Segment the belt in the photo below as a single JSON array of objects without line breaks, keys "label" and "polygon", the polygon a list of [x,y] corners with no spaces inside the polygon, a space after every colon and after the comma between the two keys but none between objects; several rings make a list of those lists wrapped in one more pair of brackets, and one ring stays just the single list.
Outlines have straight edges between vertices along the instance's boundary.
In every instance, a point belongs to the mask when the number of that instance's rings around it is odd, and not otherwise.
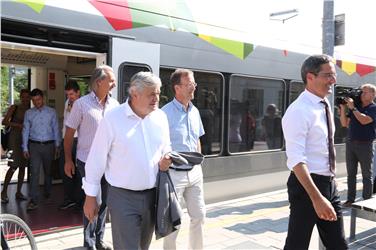
[{"label": "belt", "polygon": [[[312,179],[314,180],[323,181],[329,182],[333,181],[335,177],[333,176],[329,176],[321,175],[313,173],[310,174]],[[295,175],[293,171],[290,172],[292,173],[290,174]]]},{"label": "belt", "polygon": [[111,185],[112,188],[113,186],[113,188],[122,190],[133,193],[145,193],[153,191],[157,190],[156,189],[156,187],[150,189],[140,190],[133,190],[120,187],[116,187]]},{"label": "belt", "polygon": [[54,140],[43,141],[29,140],[30,143],[38,144],[43,145],[51,144],[55,142]]},{"label": "belt", "polygon": [[371,144],[372,142],[372,140],[363,141],[361,140],[350,140],[351,143],[360,144]]},{"label": "belt", "polygon": [[172,169],[176,171],[183,171],[187,172],[192,170],[194,166],[189,167],[185,168],[181,168],[175,167],[170,166],[169,169]]},{"label": "belt", "polygon": [[322,175],[312,173],[310,174],[313,180],[317,180],[330,182],[334,180],[333,179],[336,177],[332,176],[328,176]]}]

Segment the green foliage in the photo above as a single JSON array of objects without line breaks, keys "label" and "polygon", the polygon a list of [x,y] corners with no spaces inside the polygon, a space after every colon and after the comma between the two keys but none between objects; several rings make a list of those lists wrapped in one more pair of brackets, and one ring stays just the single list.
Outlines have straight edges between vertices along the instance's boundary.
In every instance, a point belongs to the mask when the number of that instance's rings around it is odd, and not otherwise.
[{"label": "green foliage", "polygon": [[[4,116],[7,111],[9,107],[9,66],[1,66],[1,114]],[[19,94],[21,90],[21,89],[28,88],[28,76],[27,69],[25,68],[16,68],[16,72],[14,79],[14,99],[16,103],[19,101]]]}]

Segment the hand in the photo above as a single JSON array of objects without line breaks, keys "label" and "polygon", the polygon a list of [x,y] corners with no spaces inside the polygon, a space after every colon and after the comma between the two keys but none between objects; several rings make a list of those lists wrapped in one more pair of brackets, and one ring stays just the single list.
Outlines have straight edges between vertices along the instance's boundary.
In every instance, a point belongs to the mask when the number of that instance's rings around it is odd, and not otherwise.
[{"label": "hand", "polygon": [[316,212],[319,218],[323,220],[332,221],[336,221],[337,219],[336,213],[332,205],[325,197],[321,196],[318,200],[314,201],[313,200],[313,205]]},{"label": "hand", "polygon": [[92,223],[96,216],[97,216],[99,208],[98,207],[97,200],[96,202],[96,197],[90,196],[86,196],[86,197],[83,209],[84,211],[84,213],[88,220]]},{"label": "hand", "polygon": [[28,151],[24,151],[23,154],[23,155],[25,159],[29,159],[30,157],[30,155]]},{"label": "hand", "polygon": [[67,176],[71,178],[72,178],[75,173],[75,166],[73,162],[74,161],[66,161],[64,165],[64,171]]},{"label": "hand", "polygon": [[159,162],[159,169],[162,171],[167,171],[171,164],[172,164],[172,160],[171,160],[170,156],[168,156],[167,154],[163,156]]},{"label": "hand", "polygon": [[351,110],[354,109],[354,103],[353,99],[348,97],[348,98],[345,99],[347,103],[347,107]]}]

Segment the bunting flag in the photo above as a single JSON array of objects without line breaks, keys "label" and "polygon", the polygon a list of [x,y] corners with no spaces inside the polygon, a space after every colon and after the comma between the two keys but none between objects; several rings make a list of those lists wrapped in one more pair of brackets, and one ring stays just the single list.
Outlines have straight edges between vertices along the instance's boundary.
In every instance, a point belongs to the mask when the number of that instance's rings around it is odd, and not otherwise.
[{"label": "bunting flag", "polygon": [[25,4],[34,10],[36,12],[40,14],[45,5],[45,0],[15,0],[13,1]]},{"label": "bunting flag", "polygon": [[339,60],[336,60],[336,65],[349,75],[351,75],[356,72],[357,73],[362,77],[362,76],[375,72],[376,68],[376,67],[368,65],[362,64],[358,64],[356,63]]},{"label": "bunting flag", "polygon": [[226,39],[215,36],[209,36],[200,33],[192,15],[191,11],[185,1],[171,0],[150,1],[128,0],[88,0],[106,19],[115,30],[122,30],[134,28],[138,28],[152,26],[167,28],[173,31],[184,31],[189,32],[219,48],[241,59],[245,59],[254,49],[254,45],[249,43]]}]

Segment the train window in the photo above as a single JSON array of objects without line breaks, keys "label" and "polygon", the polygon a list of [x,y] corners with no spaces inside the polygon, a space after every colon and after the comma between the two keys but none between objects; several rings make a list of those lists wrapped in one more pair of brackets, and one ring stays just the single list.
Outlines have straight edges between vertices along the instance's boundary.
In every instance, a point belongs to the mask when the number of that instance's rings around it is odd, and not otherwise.
[{"label": "train window", "polygon": [[[205,135],[201,139],[201,143],[202,153],[206,155],[213,155],[221,153],[222,143],[222,137],[221,137],[223,125],[223,89],[224,79],[222,75],[218,73],[195,71],[193,69],[195,80],[197,83],[194,100],[192,100],[193,104],[199,109],[205,131]],[[173,99],[174,95],[169,83],[170,75],[176,69],[166,68],[160,68],[160,77],[162,81],[162,86],[160,102],[162,106]]]},{"label": "train window", "polygon": [[[340,115],[339,104],[335,103],[337,102],[335,101],[334,109],[335,130],[334,139],[334,143],[337,144],[345,143],[346,141],[347,133],[347,129],[346,127],[342,127],[340,120]],[[335,85],[334,100],[335,100],[337,99],[338,93],[343,91],[345,89],[349,89],[349,87],[347,87],[339,86]]]},{"label": "train window", "polygon": [[285,82],[282,80],[259,78],[237,75],[232,75],[230,79],[230,88],[229,121],[228,140],[230,153],[254,151],[273,150],[282,148],[283,140],[281,121],[285,92]]},{"label": "train window", "polygon": [[305,88],[305,84],[303,82],[295,81],[291,81],[289,87],[289,104],[290,104],[303,92]]},{"label": "train window", "polygon": [[151,72],[151,68],[147,65],[136,64],[128,63],[123,63],[119,66],[118,95],[118,99],[120,103],[121,103],[125,102],[128,96],[128,89],[130,85],[130,80],[133,75],[137,73],[142,71]]}]

